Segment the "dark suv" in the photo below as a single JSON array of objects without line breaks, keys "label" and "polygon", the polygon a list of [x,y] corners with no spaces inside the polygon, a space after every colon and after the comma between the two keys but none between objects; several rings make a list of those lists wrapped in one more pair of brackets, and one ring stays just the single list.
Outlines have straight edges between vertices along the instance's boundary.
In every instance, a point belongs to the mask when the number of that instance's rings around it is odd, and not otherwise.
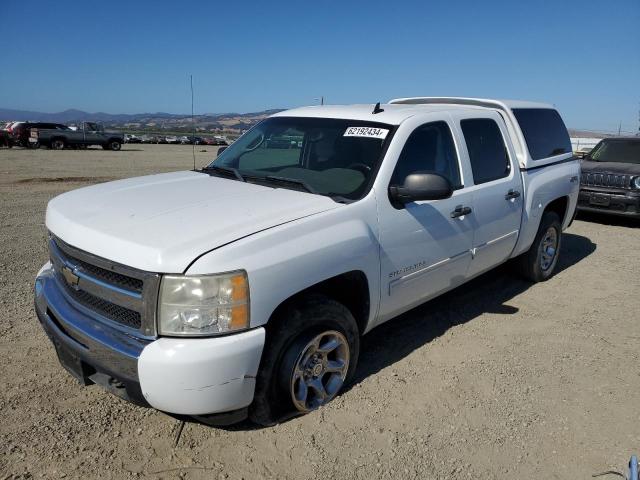
[{"label": "dark suv", "polygon": [[31,134],[31,129],[51,129],[67,131],[71,129],[65,125],[47,122],[23,122],[14,126],[11,133],[13,138],[13,144],[29,148],[37,148],[40,146],[37,140],[37,136],[33,136],[33,140],[30,142]]},{"label": "dark suv", "polygon": [[600,141],[589,154],[584,157],[582,164],[581,184],[578,205],[578,210],[593,211],[640,218],[640,137],[633,138],[610,138]]}]

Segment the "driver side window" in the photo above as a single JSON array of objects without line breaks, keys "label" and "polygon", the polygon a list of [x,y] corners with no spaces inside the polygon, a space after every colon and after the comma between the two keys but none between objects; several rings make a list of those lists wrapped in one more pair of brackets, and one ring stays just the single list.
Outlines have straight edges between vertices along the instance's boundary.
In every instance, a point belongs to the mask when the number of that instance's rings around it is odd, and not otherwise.
[{"label": "driver side window", "polygon": [[449,180],[454,189],[459,189],[463,187],[460,176],[459,163],[452,135],[449,127],[445,121],[439,121],[420,126],[413,131],[407,140],[398,160],[391,179],[391,185],[402,185],[408,175],[415,173],[438,173]]}]

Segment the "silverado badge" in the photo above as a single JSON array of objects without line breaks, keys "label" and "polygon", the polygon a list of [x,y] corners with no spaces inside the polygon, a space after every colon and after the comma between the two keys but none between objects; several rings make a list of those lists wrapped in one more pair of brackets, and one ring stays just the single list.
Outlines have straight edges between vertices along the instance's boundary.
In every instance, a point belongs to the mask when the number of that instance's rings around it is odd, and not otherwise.
[{"label": "silverado badge", "polygon": [[65,279],[69,285],[76,288],[79,282],[79,276],[75,274],[73,270],[67,266],[62,266],[61,271],[62,274]]}]

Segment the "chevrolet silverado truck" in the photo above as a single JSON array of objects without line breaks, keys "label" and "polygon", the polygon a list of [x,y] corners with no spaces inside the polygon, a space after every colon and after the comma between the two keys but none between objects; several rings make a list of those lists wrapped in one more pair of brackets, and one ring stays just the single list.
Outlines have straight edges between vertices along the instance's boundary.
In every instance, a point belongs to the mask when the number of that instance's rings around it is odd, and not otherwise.
[{"label": "chevrolet silverado truck", "polygon": [[31,137],[41,145],[47,146],[52,149],[57,150],[61,150],[68,147],[81,148],[85,148],[91,145],[101,145],[103,149],[117,151],[121,149],[121,146],[124,141],[124,134],[119,132],[105,131],[103,125],[91,122],[83,122],[77,130],[73,130],[69,128],[65,130],[57,129],[31,129]]},{"label": "chevrolet silverado truck", "polygon": [[584,158],[582,163],[581,184],[577,209],[579,210],[602,213],[635,218],[640,218],[640,137],[618,137],[601,140]]},{"label": "chevrolet silverado truck", "polygon": [[[59,195],[49,202],[46,213],[50,259],[38,273],[35,282],[35,307],[39,321],[55,346],[60,363],[83,384],[97,384],[127,400],[172,414],[191,416],[214,426],[249,419],[266,426],[328,404],[354,375],[362,336],[377,326],[512,259],[526,277],[535,282],[551,278],[557,266],[563,230],[571,223],[578,198],[580,166],[572,154],[569,136],[560,115],[551,105],[519,101],[427,97],[397,99],[382,105],[320,106],[295,109],[275,114],[249,130],[203,169],[126,179],[87,187]],[[287,144],[273,140],[287,137]]]}]

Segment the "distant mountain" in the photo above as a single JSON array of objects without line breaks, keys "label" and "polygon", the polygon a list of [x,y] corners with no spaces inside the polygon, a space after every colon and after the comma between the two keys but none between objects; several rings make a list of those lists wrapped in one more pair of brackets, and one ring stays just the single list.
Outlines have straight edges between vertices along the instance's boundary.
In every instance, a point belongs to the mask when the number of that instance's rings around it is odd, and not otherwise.
[{"label": "distant mountain", "polygon": [[[180,131],[193,128],[190,114],[172,114],[164,112],[131,114],[112,114],[101,112],[91,113],[75,109],[71,109],[55,113],[48,113],[0,108],[0,121],[32,121],[51,122],[67,124],[75,124],[85,121],[102,122],[106,126],[134,130],[165,130]],[[195,126],[201,131],[221,129],[234,131],[242,131],[268,116],[283,110],[281,109],[272,109],[259,112],[241,113],[209,113],[194,116]]]},{"label": "distant mountain", "polygon": [[[12,120],[19,121],[45,121],[65,123],[83,121],[90,121],[113,122],[119,123],[128,122],[137,122],[152,119],[190,119],[190,114],[172,114],[164,112],[129,114],[112,114],[101,112],[92,113],[74,109],[69,109],[61,112],[51,113],[0,108],[0,119],[8,121]],[[199,119],[205,118],[216,119],[234,117],[246,117],[267,116],[283,110],[281,109],[272,109],[260,112],[244,113],[222,113],[218,114],[210,113],[195,116]]]}]

